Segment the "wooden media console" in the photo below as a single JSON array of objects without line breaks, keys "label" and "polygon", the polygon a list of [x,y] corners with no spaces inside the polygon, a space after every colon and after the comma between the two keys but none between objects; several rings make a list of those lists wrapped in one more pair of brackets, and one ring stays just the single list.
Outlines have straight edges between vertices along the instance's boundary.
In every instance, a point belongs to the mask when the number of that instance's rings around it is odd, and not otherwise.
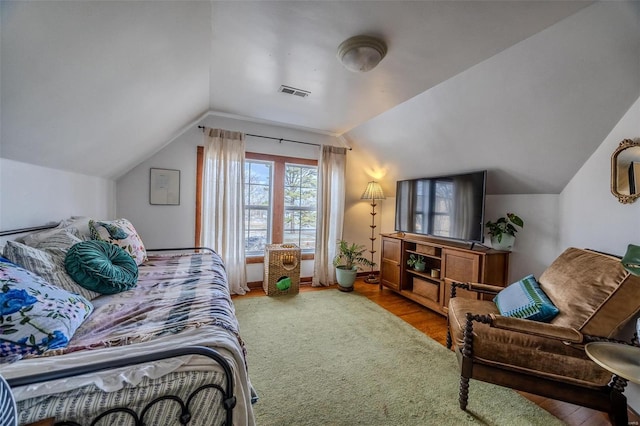
[{"label": "wooden media console", "polygon": [[[506,286],[508,281],[509,252],[494,250],[480,245],[470,248],[470,244],[439,240],[419,235],[398,233],[398,234],[382,234],[380,277],[380,287],[386,287],[418,303],[443,315],[447,314],[450,295],[450,283],[455,282],[472,282]],[[427,265],[425,271],[416,271],[406,264],[411,254],[424,256]],[[477,299],[484,296],[474,292],[458,289],[457,296]]]}]

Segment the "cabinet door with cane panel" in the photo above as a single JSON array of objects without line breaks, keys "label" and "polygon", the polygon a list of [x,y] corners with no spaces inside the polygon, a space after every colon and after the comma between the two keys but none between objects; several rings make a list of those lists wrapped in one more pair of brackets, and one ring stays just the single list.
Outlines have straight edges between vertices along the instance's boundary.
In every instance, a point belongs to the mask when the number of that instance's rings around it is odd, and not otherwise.
[{"label": "cabinet door with cane panel", "polygon": [[381,276],[380,283],[380,287],[385,286],[394,290],[400,291],[401,275],[401,263],[402,259],[401,240],[394,238],[382,237],[381,246],[381,263],[380,272]]}]

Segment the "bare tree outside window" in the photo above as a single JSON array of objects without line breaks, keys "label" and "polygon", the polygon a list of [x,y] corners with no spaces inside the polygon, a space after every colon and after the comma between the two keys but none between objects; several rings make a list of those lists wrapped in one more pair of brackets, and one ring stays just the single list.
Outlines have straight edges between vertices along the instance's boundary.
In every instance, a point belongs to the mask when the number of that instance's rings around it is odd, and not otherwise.
[{"label": "bare tree outside window", "polygon": [[295,243],[303,250],[311,250],[315,248],[316,219],[317,215],[317,167],[286,164],[285,171],[285,184],[284,188],[285,200],[284,231],[283,242],[288,243]]},{"label": "bare tree outside window", "polygon": [[310,160],[303,160],[297,164],[294,159],[259,154],[254,154],[255,158],[245,158],[245,250],[248,255],[263,255],[266,244],[275,243],[293,243],[299,246],[301,250],[309,253],[315,251],[315,242],[317,211],[317,166],[308,164]]}]

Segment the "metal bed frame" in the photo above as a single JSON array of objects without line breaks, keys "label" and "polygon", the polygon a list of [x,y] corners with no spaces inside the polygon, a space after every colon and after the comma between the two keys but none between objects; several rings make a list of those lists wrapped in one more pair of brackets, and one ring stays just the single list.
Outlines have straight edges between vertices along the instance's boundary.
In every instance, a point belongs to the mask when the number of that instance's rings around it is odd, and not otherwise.
[{"label": "metal bed frame", "polygon": [[[113,408],[101,413],[88,424],[94,425],[107,415],[117,412],[129,414],[134,421],[136,426],[145,426],[144,416],[155,404],[167,400],[177,403],[180,407],[181,413],[178,420],[183,425],[187,425],[191,421],[190,402],[201,391],[213,388],[222,393],[222,406],[226,412],[224,425],[232,426],[233,409],[237,403],[234,395],[232,370],[225,358],[213,349],[201,346],[188,346],[150,354],[136,356],[55,371],[9,379],[7,381],[10,387],[16,387],[62,379],[79,375],[150,362],[186,355],[199,355],[207,357],[221,366],[224,372],[225,378],[224,387],[216,384],[210,384],[202,385],[189,395],[185,402],[179,396],[169,395],[164,395],[153,400],[149,403],[138,413],[126,407]],[[83,426],[77,422],[63,420],[55,422],[55,426]]]},{"label": "metal bed frame", "polygon": [[[172,349],[155,353],[128,357],[33,375],[19,377],[7,380],[8,385],[13,388],[39,383],[67,378],[79,375],[140,364],[187,355],[197,355],[206,357],[219,365],[223,370],[225,378],[224,387],[217,384],[206,384],[199,387],[188,396],[186,400],[174,395],[166,395],[156,398],[142,408],[139,414],[127,407],[113,408],[101,413],[88,424],[92,426],[110,414],[118,412],[125,413],[131,416],[136,426],[145,426],[145,415],[154,405],[163,401],[172,401],[180,406],[180,415],[178,421],[183,425],[187,425],[191,420],[190,403],[200,392],[209,389],[214,389],[222,394],[222,407],[225,411],[225,420],[223,425],[232,426],[233,409],[236,405],[237,400],[234,394],[233,373],[228,361],[218,352],[214,349],[202,346],[187,346],[187,347]],[[55,223],[48,225],[4,231],[0,231],[0,236],[15,235],[54,228],[59,224]],[[166,252],[191,250],[195,252],[204,251],[216,252],[212,249],[207,247],[183,247],[175,248],[146,249],[152,252]],[[62,420],[55,422],[55,426],[81,426],[83,425],[73,421]]]}]

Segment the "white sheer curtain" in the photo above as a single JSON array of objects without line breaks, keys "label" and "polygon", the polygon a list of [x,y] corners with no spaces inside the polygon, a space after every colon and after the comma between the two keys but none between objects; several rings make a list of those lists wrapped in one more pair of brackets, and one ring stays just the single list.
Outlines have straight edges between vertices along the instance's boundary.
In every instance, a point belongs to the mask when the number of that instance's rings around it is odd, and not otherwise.
[{"label": "white sheer curtain", "polygon": [[342,237],[345,197],[346,148],[330,146],[323,146],[318,168],[318,215],[316,237],[316,246],[314,260],[314,273],[312,281],[312,286],[327,286],[335,283],[335,269],[332,262],[337,250],[337,242]]},{"label": "white sheer curtain", "polygon": [[245,146],[243,133],[223,130],[205,128],[204,163],[202,181],[202,219],[201,244],[215,250],[223,259],[228,277],[231,294],[244,294],[249,290],[246,277],[244,235],[244,160]]}]

